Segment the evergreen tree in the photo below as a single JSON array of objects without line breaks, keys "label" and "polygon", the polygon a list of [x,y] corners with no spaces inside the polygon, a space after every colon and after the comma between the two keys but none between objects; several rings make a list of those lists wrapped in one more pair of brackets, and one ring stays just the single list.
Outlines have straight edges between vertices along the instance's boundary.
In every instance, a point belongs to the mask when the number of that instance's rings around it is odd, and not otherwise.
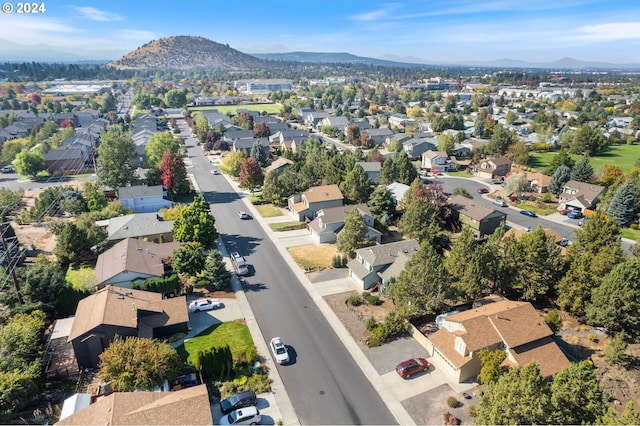
[{"label": "evergreen tree", "polygon": [[258,164],[262,167],[266,166],[267,157],[264,149],[257,139],[252,146],[250,153],[250,158],[255,159]]},{"label": "evergreen tree", "polygon": [[227,289],[229,287],[231,276],[231,272],[227,270],[222,254],[217,250],[212,250],[208,255],[205,261],[204,269],[197,280],[200,286],[208,286],[213,291],[219,291]]},{"label": "evergreen tree", "polygon": [[389,156],[391,157],[386,158],[381,167],[380,175],[379,173],[378,178],[378,183],[383,185],[387,185],[395,182],[397,178],[397,174],[395,164],[395,160],[393,156]]},{"label": "evergreen tree", "polygon": [[396,180],[401,183],[409,185],[419,176],[415,167],[411,162],[406,152],[402,152],[398,157],[395,163],[396,175]]},{"label": "evergreen tree", "polygon": [[571,174],[571,179],[579,182],[592,183],[594,179],[594,170],[589,161],[588,156],[583,156],[576,164],[572,169]]},{"label": "evergreen tree", "polygon": [[550,424],[594,424],[605,412],[606,408],[604,395],[599,385],[593,365],[589,362],[583,361],[578,363],[574,363],[554,375],[551,385],[551,398],[552,412]]},{"label": "evergreen tree", "polygon": [[390,191],[383,185],[379,185],[374,190],[368,202],[368,206],[373,216],[382,223],[386,223],[388,219],[392,217],[395,212],[395,202]]},{"label": "evergreen tree", "polygon": [[481,265],[482,258],[480,248],[470,227],[463,227],[462,232],[455,241],[446,262],[447,269],[452,279],[452,285],[458,292],[462,296],[463,300],[469,301],[474,300],[480,296],[484,290],[482,269],[484,265]]},{"label": "evergreen tree", "polygon": [[628,181],[619,187],[618,187],[608,207],[607,212],[608,217],[620,225],[625,226],[634,221],[638,204],[638,200],[636,194],[635,189],[630,181]]},{"label": "evergreen tree", "polygon": [[571,170],[568,166],[564,165],[560,165],[555,171],[551,177],[550,181],[547,188],[549,192],[557,196],[561,193],[564,185],[567,182],[571,179]]},{"label": "evergreen tree", "polygon": [[373,245],[373,241],[367,238],[367,235],[369,228],[357,209],[354,207],[345,219],[344,225],[337,238],[336,248],[341,252],[345,254],[350,258],[354,258],[356,249]]},{"label": "evergreen tree", "polygon": [[341,183],[340,188],[348,204],[354,204],[363,203],[367,201],[371,192],[371,183],[365,171],[361,166],[356,164],[352,170],[347,174],[343,182]]},{"label": "evergreen tree", "polygon": [[575,164],[575,160],[571,157],[566,149],[561,149],[557,155],[553,156],[550,162],[549,167],[546,171],[546,174],[553,175],[558,167],[562,166],[566,166],[571,170]]}]

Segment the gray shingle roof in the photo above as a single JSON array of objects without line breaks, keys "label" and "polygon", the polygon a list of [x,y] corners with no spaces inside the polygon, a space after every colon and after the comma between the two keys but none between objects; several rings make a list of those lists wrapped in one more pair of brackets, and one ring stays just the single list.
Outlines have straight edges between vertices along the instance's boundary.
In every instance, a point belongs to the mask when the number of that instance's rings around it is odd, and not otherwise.
[{"label": "gray shingle roof", "polygon": [[398,252],[407,253],[418,250],[419,244],[416,240],[410,239],[412,240],[404,240],[387,244],[372,246],[356,250],[356,254],[361,257],[371,265],[376,266],[390,264],[394,262],[398,256]]}]

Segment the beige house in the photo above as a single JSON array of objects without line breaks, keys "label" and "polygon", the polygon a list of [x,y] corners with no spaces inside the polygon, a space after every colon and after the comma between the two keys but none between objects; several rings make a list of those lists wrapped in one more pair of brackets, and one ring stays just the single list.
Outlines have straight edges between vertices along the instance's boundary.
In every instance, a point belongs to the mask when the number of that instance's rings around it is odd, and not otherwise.
[{"label": "beige house", "polygon": [[288,199],[288,207],[292,215],[299,221],[311,220],[315,217],[317,212],[323,209],[342,206],[344,198],[338,186],[334,185],[328,185],[312,187],[301,194],[295,194]]},{"label": "beige house", "polygon": [[337,242],[337,236],[344,226],[345,219],[353,209],[356,209],[369,228],[366,237],[380,244],[382,234],[374,228],[374,224],[375,220],[366,204],[362,203],[357,205],[350,205],[319,210],[315,219],[309,223],[309,229],[312,236],[317,239],[318,244],[333,243]]},{"label": "beige house", "polygon": [[570,362],[553,339],[553,332],[546,324],[530,303],[506,300],[502,300],[483,304],[475,304],[473,309],[440,317],[439,330],[427,337],[425,346],[428,352],[446,376],[458,383],[471,379],[480,373],[481,363],[477,353],[482,349],[502,350],[506,352],[505,366],[518,367],[533,361],[537,362],[543,377],[548,377],[569,366]]},{"label": "beige house", "polygon": [[569,208],[583,212],[588,209],[593,210],[599,201],[601,196],[606,192],[606,188],[598,185],[571,180],[564,184],[562,192],[559,196],[559,204],[558,209],[567,209]]},{"label": "beige house", "polygon": [[499,178],[503,178],[508,175],[511,170],[512,162],[508,157],[504,156],[499,156],[494,158],[482,161],[477,167],[476,172],[478,176],[484,178],[488,179]]}]

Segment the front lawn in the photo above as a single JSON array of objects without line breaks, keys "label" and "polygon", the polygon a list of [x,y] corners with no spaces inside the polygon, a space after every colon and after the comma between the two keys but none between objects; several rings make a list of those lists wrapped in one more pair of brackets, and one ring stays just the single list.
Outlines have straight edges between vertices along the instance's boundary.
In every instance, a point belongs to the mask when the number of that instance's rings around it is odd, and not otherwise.
[{"label": "front lawn", "polygon": [[281,210],[277,207],[272,204],[266,204],[262,205],[256,205],[254,206],[261,216],[265,218],[283,216],[283,214]]},{"label": "front lawn", "polygon": [[193,365],[196,354],[201,351],[204,351],[213,347],[223,347],[228,344],[234,358],[253,347],[254,345],[249,329],[245,324],[239,322],[231,321],[213,325],[192,338],[187,340],[176,349],[178,353],[184,362]]},{"label": "front lawn", "polygon": [[471,178],[475,176],[473,174],[468,172],[469,171],[449,171],[445,173],[448,176],[460,178]]},{"label": "front lawn", "polygon": [[[637,158],[640,157],[640,144],[634,145],[625,145],[612,145],[605,148],[601,154],[589,158],[589,162],[593,167],[596,174],[601,175],[605,165],[611,164],[619,166],[624,173],[631,170]],[[548,168],[553,157],[559,153],[556,152],[530,152],[528,165],[543,172]],[[573,159],[578,162],[582,156],[575,154],[570,154]]]},{"label": "front lawn", "polygon": [[316,271],[327,269],[331,267],[333,257],[337,254],[337,250],[335,244],[324,244],[322,245],[312,245],[300,246],[288,248],[288,250],[296,263],[303,269],[310,269]]},{"label": "front lawn", "polygon": [[636,229],[635,230],[630,228],[621,228],[621,237],[624,238],[631,239],[629,240],[637,241],[640,236],[640,230]]},{"label": "front lawn", "polygon": [[553,208],[540,206],[542,205],[523,202],[518,204],[517,207],[525,210],[529,210],[541,216],[549,215],[557,212],[557,210]]},{"label": "front lawn", "polygon": [[293,230],[305,229],[307,225],[303,222],[291,221],[293,222],[286,222],[274,223],[268,224],[274,232],[288,231]]},{"label": "front lawn", "polygon": [[74,289],[79,290],[92,290],[95,285],[95,268],[86,266],[75,266],[67,269],[66,278],[65,276],[66,281],[70,283]]}]

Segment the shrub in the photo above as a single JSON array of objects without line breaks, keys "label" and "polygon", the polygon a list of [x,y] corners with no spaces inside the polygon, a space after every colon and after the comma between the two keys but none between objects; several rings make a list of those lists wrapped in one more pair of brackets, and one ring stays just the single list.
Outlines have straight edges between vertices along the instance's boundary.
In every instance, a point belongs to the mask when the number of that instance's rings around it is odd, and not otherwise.
[{"label": "shrub", "polygon": [[406,318],[398,315],[395,311],[390,311],[385,318],[384,323],[388,333],[388,336],[392,336],[400,334],[406,332],[409,324]]},{"label": "shrub", "polygon": [[347,265],[349,260],[348,256],[347,255],[343,255],[341,259],[341,263],[343,267]]},{"label": "shrub", "polygon": [[389,335],[387,327],[383,324],[379,324],[371,331],[371,335],[366,341],[366,345],[369,347],[374,347],[381,346],[385,342]]},{"label": "shrub", "polygon": [[597,339],[594,334],[591,333],[587,334],[588,341],[589,340],[593,342],[597,342]]},{"label": "shrub", "polygon": [[331,264],[333,268],[338,268],[342,267],[342,260],[341,256],[336,254],[332,257]]},{"label": "shrub", "polygon": [[169,343],[173,343],[178,341],[186,336],[186,333],[177,333],[169,337],[168,341]]},{"label": "shrub", "polygon": [[362,298],[360,296],[356,295],[352,295],[347,298],[346,303],[352,306],[360,306],[363,302]]},{"label": "shrub", "polygon": [[553,199],[552,196],[552,194],[547,192],[542,195],[541,200],[544,203],[551,203]]},{"label": "shrub", "polygon": [[367,318],[364,323],[365,327],[368,331],[372,331],[377,325],[377,323],[374,317],[372,316],[368,318]]},{"label": "shrub", "polygon": [[379,297],[368,292],[363,292],[363,298],[371,305],[376,306],[381,304],[380,298]]},{"label": "shrub", "polygon": [[476,406],[469,406],[468,413],[470,417],[475,418],[477,415],[476,410]]},{"label": "shrub", "polygon": [[617,365],[626,368],[630,363],[629,357],[626,353],[628,345],[625,339],[624,333],[619,333],[613,336],[604,351],[604,357],[606,362],[611,365]]},{"label": "shrub", "polygon": [[235,378],[234,377],[233,384],[237,387],[241,387],[246,385],[248,381],[248,377],[246,375],[242,375]]},{"label": "shrub", "polygon": [[454,396],[450,396],[447,400],[447,405],[451,408],[455,408],[457,407],[459,403],[456,397]]},{"label": "shrub", "polygon": [[630,226],[631,229],[636,230],[640,227],[639,226],[637,223],[632,223]]},{"label": "shrub", "polygon": [[544,319],[546,324],[555,332],[557,332],[562,326],[562,321],[557,310],[555,309],[549,311],[548,314],[547,314]]}]

